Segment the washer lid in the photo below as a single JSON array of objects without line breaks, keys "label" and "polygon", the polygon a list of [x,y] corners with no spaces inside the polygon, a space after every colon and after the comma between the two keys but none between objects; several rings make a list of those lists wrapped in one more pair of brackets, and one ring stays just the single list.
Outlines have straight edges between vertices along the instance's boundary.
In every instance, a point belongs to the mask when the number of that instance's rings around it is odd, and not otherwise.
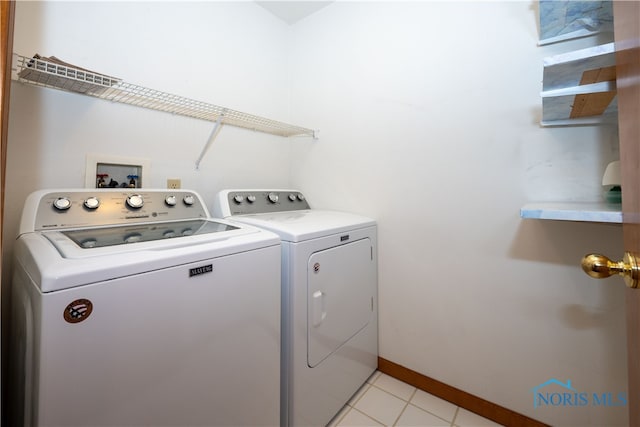
[{"label": "washer lid", "polygon": [[272,231],[279,235],[282,241],[298,242],[371,226],[376,224],[373,219],[350,213],[335,211],[313,210],[290,211],[282,212],[234,216],[227,218]]},{"label": "washer lid", "polygon": [[160,223],[134,224],[123,226],[97,227],[69,230],[55,230],[32,233],[41,236],[50,242],[62,258],[75,259],[110,256],[117,256],[121,254],[151,250],[156,251],[178,247],[207,244],[243,235],[256,233],[256,229],[252,227],[243,227],[239,224],[235,225],[223,220],[189,220]]},{"label": "washer lid", "polygon": [[[59,231],[82,249],[90,249],[111,246],[178,238],[196,235],[216,233],[238,229],[239,227],[214,221],[202,220],[189,220],[172,222],[140,224],[127,226],[119,226]],[[60,247],[55,243],[59,240],[50,238],[53,244]],[[47,233],[43,234],[49,238]]]},{"label": "washer lid", "polygon": [[[279,248],[280,240],[276,234],[247,225],[232,230],[181,237],[89,248],[82,248],[60,231],[32,232],[19,236],[14,247],[14,256],[17,264],[43,293],[96,283],[121,277],[130,276],[175,266],[184,265],[198,261],[227,256],[242,256],[243,253],[269,247]],[[226,220],[219,223],[228,224]]]}]

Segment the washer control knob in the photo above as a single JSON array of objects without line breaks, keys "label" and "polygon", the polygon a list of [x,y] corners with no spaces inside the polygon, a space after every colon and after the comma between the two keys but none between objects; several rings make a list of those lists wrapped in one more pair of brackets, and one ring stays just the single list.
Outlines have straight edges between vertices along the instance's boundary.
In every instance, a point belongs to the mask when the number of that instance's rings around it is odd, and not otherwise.
[{"label": "washer control knob", "polygon": [[183,199],[184,204],[188,206],[192,206],[195,202],[195,199],[193,195],[187,194],[189,195],[185,195]]},{"label": "washer control knob", "polygon": [[233,197],[234,202],[237,204],[241,204],[244,200],[244,196],[238,194]]},{"label": "washer control knob", "polygon": [[297,198],[295,194],[291,193],[288,195],[288,199],[292,202],[296,201]]},{"label": "washer control knob", "polygon": [[140,208],[144,205],[144,201],[141,195],[137,194],[132,194],[127,197],[126,202],[128,206],[134,209],[138,209]]},{"label": "washer control knob", "polygon": [[99,199],[96,197],[90,197],[84,200],[84,206],[88,209],[92,209],[90,210],[96,209],[99,207],[100,203]]},{"label": "washer control knob", "polygon": [[165,204],[169,206],[175,206],[177,202],[176,196],[174,195],[169,195],[165,197]]},{"label": "washer control knob", "polygon": [[54,208],[60,211],[68,210],[71,206],[71,201],[66,197],[60,197],[55,200],[54,200],[53,204]]},{"label": "washer control knob", "polygon": [[139,242],[143,240],[143,238],[142,234],[135,232],[134,232],[125,236],[123,240],[126,243],[135,243]]},{"label": "washer control knob", "polygon": [[300,201],[304,201],[305,200],[305,196],[301,193],[298,193],[297,195],[297,199]]},{"label": "washer control knob", "polygon": [[267,199],[268,197],[268,201],[274,204],[278,202],[279,198],[279,196],[275,193],[271,192],[273,193],[269,193]]},{"label": "washer control knob", "polygon": [[247,196],[247,201],[250,203],[254,203],[256,201],[256,197],[254,195],[251,195]]},{"label": "washer control knob", "polygon": [[98,243],[96,239],[92,238],[87,238],[89,239],[84,240],[81,242],[81,246],[84,248],[92,248],[96,247]]}]

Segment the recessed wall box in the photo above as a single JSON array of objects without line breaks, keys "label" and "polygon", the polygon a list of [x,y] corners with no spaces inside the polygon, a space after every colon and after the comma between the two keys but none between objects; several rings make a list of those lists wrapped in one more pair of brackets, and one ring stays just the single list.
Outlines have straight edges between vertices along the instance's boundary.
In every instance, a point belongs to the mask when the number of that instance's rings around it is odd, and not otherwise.
[{"label": "recessed wall box", "polygon": [[117,157],[95,154],[88,154],[87,158],[85,178],[85,187],[90,188],[141,188],[148,185],[147,177],[150,169],[150,162],[148,159]]}]

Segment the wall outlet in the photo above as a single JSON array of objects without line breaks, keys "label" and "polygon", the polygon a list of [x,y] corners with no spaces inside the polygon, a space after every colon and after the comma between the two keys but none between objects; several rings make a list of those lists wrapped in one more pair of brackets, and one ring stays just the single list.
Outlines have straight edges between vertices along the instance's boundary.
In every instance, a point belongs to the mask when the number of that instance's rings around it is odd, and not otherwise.
[{"label": "wall outlet", "polygon": [[170,189],[180,189],[181,187],[181,180],[179,179],[167,179],[167,188]]}]

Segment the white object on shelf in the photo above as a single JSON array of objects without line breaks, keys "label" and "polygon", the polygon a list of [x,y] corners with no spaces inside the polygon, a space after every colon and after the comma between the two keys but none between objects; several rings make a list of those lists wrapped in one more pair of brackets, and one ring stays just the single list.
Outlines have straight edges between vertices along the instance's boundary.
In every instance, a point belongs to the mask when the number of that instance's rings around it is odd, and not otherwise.
[{"label": "white object on shelf", "polygon": [[527,204],[521,209],[520,216],[525,219],[534,219],[557,220],[591,222],[616,223],[622,223],[622,218],[621,205],[611,204],[603,202],[560,202],[558,203],[543,203]]},{"label": "white object on shelf", "polygon": [[602,185],[605,186],[611,185],[616,186],[621,186],[622,179],[621,181],[620,161],[619,160],[613,161],[608,164],[605,170],[602,181]]}]

